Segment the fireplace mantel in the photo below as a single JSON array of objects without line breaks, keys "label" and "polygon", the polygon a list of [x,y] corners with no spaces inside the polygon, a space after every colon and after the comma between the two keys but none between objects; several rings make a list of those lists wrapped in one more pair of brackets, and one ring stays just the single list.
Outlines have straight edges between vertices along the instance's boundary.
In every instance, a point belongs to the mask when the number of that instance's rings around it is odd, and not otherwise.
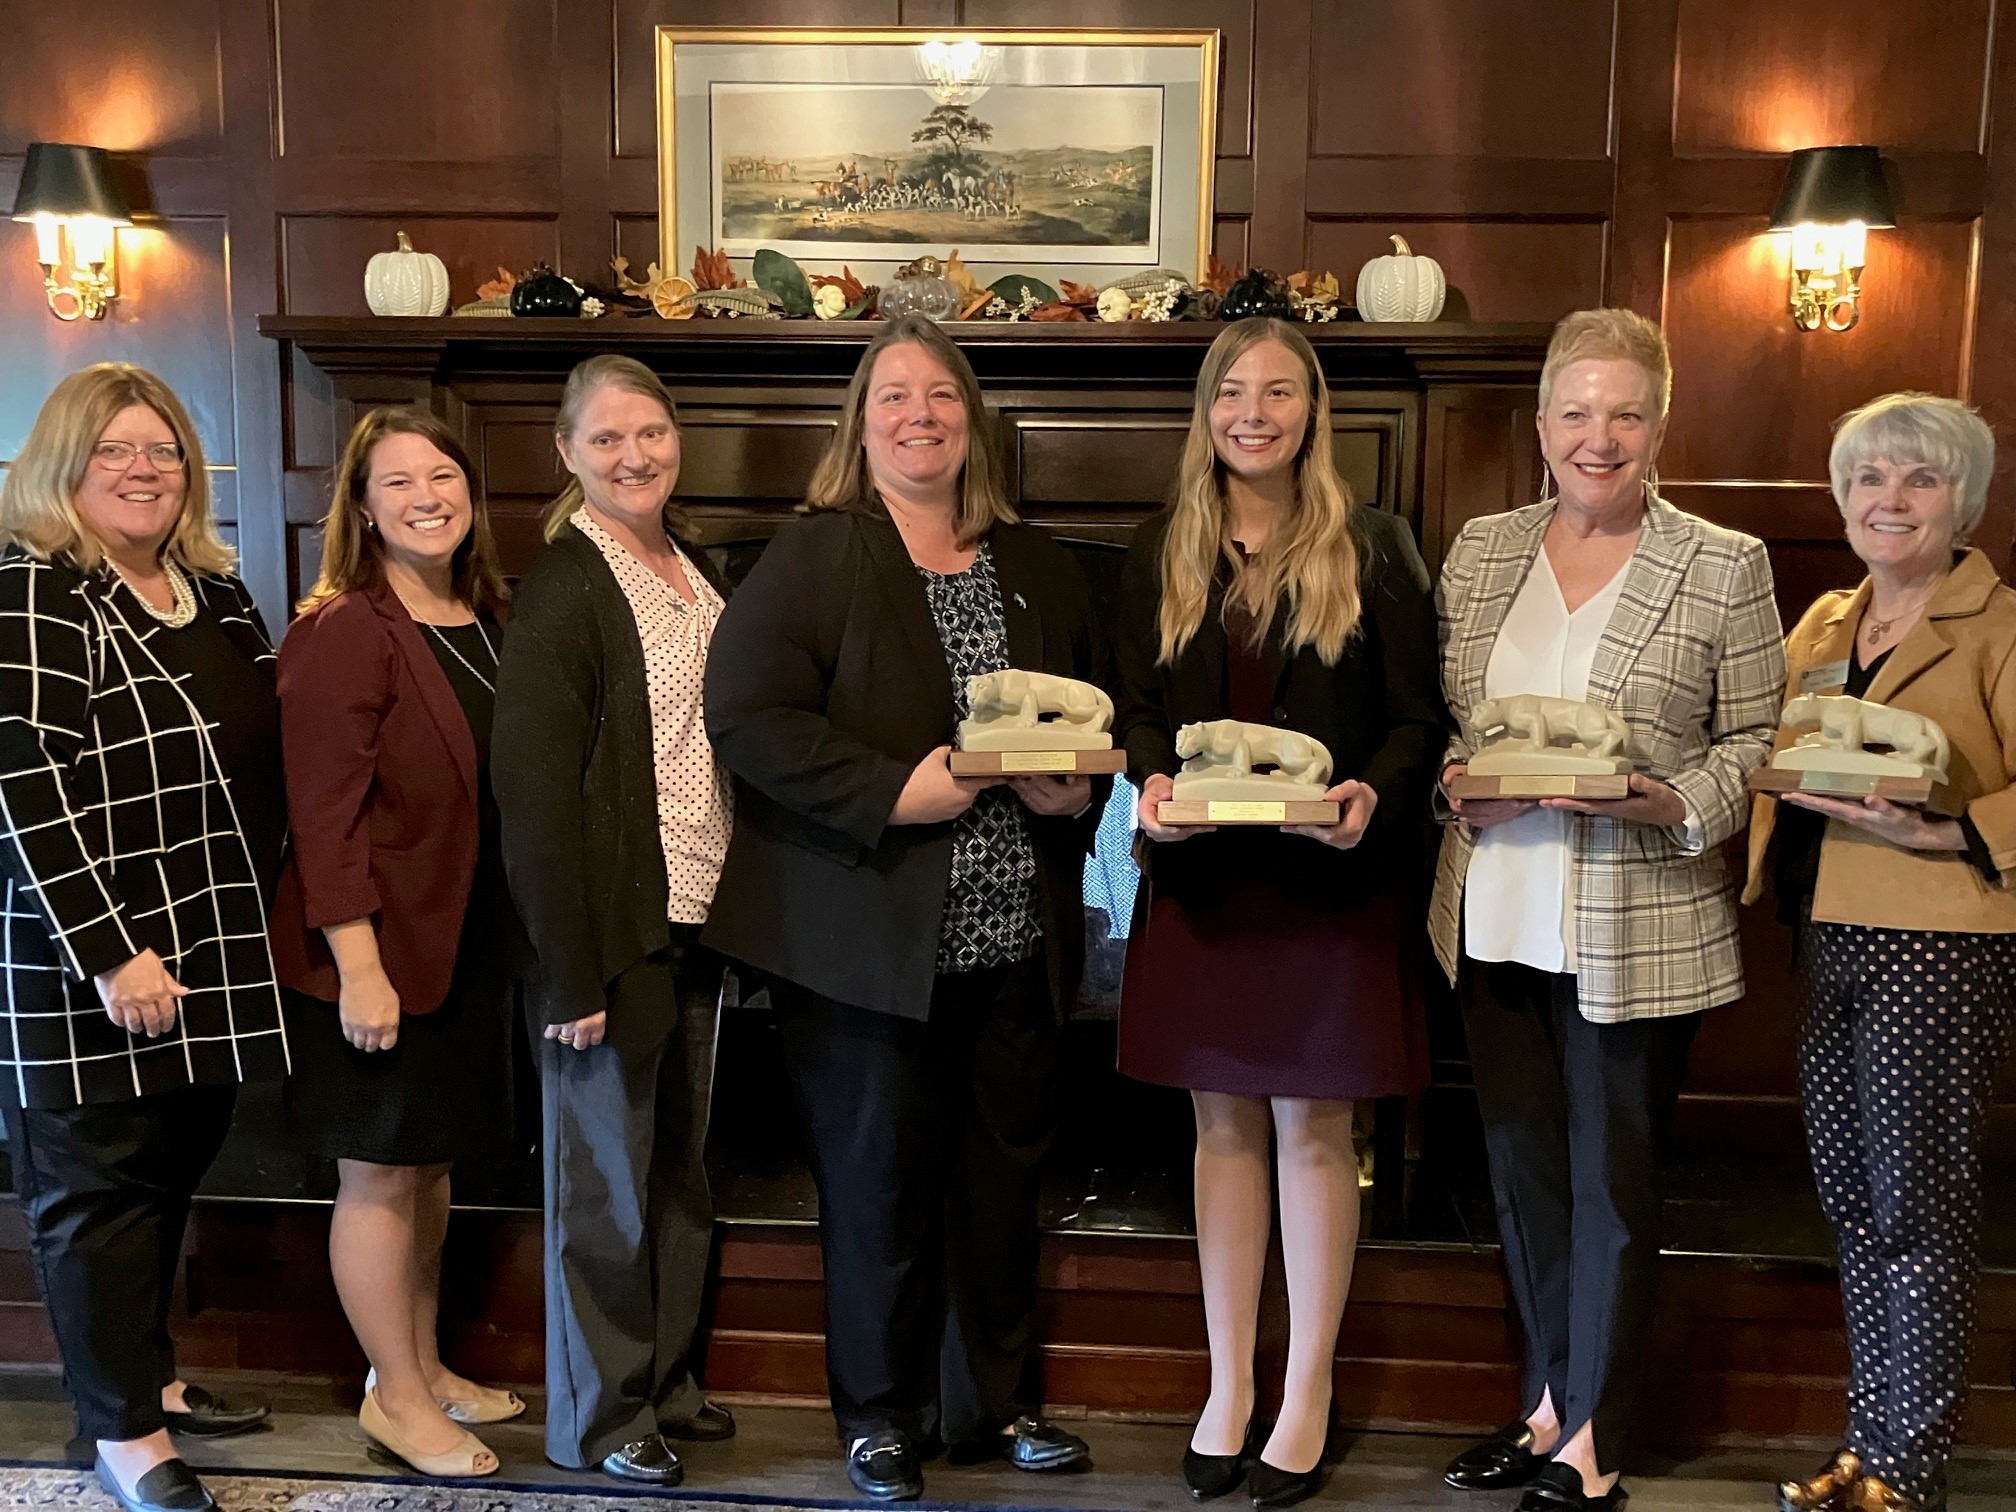
[{"label": "fireplace mantel", "polygon": [[[509,566],[517,570],[538,550],[537,512],[558,485],[549,433],[562,381],[574,364],[600,351],[632,354],[663,376],[678,398],[686,453],[679,491],[713,539],[763,534],[796,500],[831,427],[843,386],[880,324],[731,320],[308,317],[262,316],[259,331],[279,344],[289,403],[287,516],[297,588],[327,501],[327,474],[355,417],[376,404],[429,408],[462,431],[480,473]],[[958,323],[946,328],[971,359],[999,421],[1009,484],[1026,516],[1074,536],[1118,542],[1164,499],[1188,421],[1197,370],[1218,323]],[[1302,327],[1316,348],[1332,390],[1337,462],[1359,499],[1408,518],[1432,562],[1463,519],[1527,500],[1538,470],[1532,439],[1533,396],[1550,328],[1537,324],[1346,324]]]}]

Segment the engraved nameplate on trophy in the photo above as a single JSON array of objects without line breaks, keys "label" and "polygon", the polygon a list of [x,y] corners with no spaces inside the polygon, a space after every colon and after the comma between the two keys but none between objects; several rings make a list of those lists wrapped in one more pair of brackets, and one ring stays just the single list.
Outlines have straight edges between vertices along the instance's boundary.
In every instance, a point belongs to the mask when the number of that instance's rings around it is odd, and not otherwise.
[{"label": "engraved nameplate on trophy", "polygon": [[1902,805],[1926,808],[1952,817],[1965,807],[1947,784],[1951,753],[1945,730],[1926,716],[1841,694],[1801,693],[1788,702],[1781,717],[1781,731],[1799,731],[1789,744],[1782,744],[1768,764],[1751,775],[1749,790],[1776,794],[1796,791],[1850,799],[1874,796]]},{"label": "engraved nameplate on trophy", "polygon": [[1517,695],[1480,701],[1471,712],[1469,726],[1477,750],[1466,764],[1466,773],[1446,784],[1449,797],[1461,799],[1568,797],[1587,800],[1613,800],[1628,796],[1632,762],[1627,752],[1628,728],[1616,711],[1592,703],[1540,695]]},{"label": "engraved nameplate on trophy", "polygon": [[1185,763],[1173,780],[1173,797],[1158,804],[1157,819],[1164,826],[1337,824],[1341,804],[1324,798],[1333,762],[1323,743],[1298,732],[1228,719],[1185,725],[1177,733],[1176,750]]},{"label": "engraved nameplate on trophy", "polygon": [[967,687],[970,716],[959,724],[948,767],[954,776],[1111,774],[1125,769],[1125,754],[1113,748],[1110,731],[1114,710],[1109,696],[1090,683],[1039,672],[1011,669],[969,677]]}]

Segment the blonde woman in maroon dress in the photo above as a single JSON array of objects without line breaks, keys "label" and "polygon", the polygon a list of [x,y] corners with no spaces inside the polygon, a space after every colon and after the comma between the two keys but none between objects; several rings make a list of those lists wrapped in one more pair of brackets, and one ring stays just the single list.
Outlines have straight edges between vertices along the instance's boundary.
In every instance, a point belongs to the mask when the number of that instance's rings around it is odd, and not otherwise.
[{"label": "blonde woman in maroon dress", "polygon": [[[1211,1392],[1185,1458],[1185,1476],[1200,1501],[1248,1481],[1256,1507],[1289,1506],[1317,1489],[1331,1409],[1331,1371],[1358,1231],[1358,1185],[1351,1124],[1354,1099],[1411,1091],[1426,1080],[1425,1045],[1403,958],[1396,883],[1446,735],[1430,580],[1405,524],[1353,501],[1333,469],[1328,392],[1308,340],[1280,321],[1246,320],[1222,333],[1205,358],[1173,506],[1139,529],[1125,566],[1117,641],[1121,688],[1116,729],[1140,792],[1139,825],[1153,843],[1147,870],[1148,903],[1128,963],[1120,1028],[1120,1069],[1132,1077],[1191,1090],[1197,1123],[1196,1217],[1212,1366]],[[1198,832],[1161,827],[1155,805],[1171,795],[1178,728],[1225,717],[1300,731],[1331,751],[1338,825]],[[1253,1430],[1256,1315],[1276,1182],[1292,1319],[1283,1409],[1264,1445]]]}]

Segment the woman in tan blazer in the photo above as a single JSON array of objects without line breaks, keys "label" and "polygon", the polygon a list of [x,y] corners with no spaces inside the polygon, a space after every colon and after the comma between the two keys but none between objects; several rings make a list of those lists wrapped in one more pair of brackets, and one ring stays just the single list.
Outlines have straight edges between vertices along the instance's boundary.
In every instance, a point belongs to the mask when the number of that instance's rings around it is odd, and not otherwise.
[{"label": "woman in tan blazer", "polygon": [[1850,544],[1869,570],[1859,588],[1822,595],[1788,637],[1786,693],[1841,692],[1931,718],[1952,742],[1948,776],[1960,813],[1948,819],[1870,797],[1858,801],[1795,793],[1755,798],[1745,902],[1760,897],[1774,839],[1778,912],[1800,932],[1806,1003],[1799,1048],[1804,1116],[1821,1203],[1835,1231],[1852,1359],[1847,1442],[1813,1478],[1780,1486],[1784,1512],[1912,1512],[1944,1504],[1944,1469],[1966,1394],[1981,1213],[1980,1151],[1991,1087],[2016,1017],[2016,787],[2016,597],[1981,551],[1962,545],[1982,516],[1995,450],[1990,427],[1959,401],[1909,393],[1881,397],[1842,419],[1831,451],[1830,473]]},{"label": "woman in tan blazer", "polygon": [[1577,311],[1559,324],[1540,377],[1538,431],[1554,492],[1534,506],[1470,521],[1446,556],[1439,593],[1445,697],[1462,726],[1445,759],[1444,784],[1463,771],[1479,735],[1468,718],[1481,699],[1534,693],[1596,703],[1622,718],[1636,766],[1627,797],[1602,803],[1560,798],[1452,802],[1430,915],[1437,955],[1459,989],[1510,1286],[1527,1344],[1522,1416],[1455,1459],[1444,1478],[1462,1490],[1528,1485],[1521,1512],[1584,1512],[1615,1507],[1641,1342],[1655,1295],[1663,1138],[1701,1012],[1742,995],[1734,891],[1720,850],[1749,817],[1745,778],[1767,757],[1783,673],[1781,633],[1763,544],[1675,509],[1657,495],[1652,475],[1671,390],[1669,356],[1657,327],[1627,310]]}]

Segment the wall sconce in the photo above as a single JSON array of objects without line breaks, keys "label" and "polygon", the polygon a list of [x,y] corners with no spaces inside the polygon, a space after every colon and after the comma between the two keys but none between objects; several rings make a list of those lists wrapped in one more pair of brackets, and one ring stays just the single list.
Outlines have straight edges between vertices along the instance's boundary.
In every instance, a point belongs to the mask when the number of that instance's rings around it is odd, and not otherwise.
[{"label": "wall sconce", "polygon": [[[34,225],[49,309],[60,321],[101,320],[117,295],[114,262],[115,228],[132,224],[127,203],[112,182],[109,159],[102,148],[69,144],[37,142],[28,145],[12,219]],[[66,241],[69,279],[61,277],[66,263]]]},{"label": "wall sconce", "polygon": [[989,87],[1000,58],[1000,49],[968,39],[950,43],[934,39],[918,45],[918,68],[926,89],[940,106],[969,105],[979,99]]},{"label": "wall sconce", "polygon": [[1878,148],[1870,146],[1827,146],[1794,151],[1769,229],[1791,234],[1790,314],[1799,330],[1848,331],[1858,323],[1867,230],[1894,228],[1895,218]]}]

